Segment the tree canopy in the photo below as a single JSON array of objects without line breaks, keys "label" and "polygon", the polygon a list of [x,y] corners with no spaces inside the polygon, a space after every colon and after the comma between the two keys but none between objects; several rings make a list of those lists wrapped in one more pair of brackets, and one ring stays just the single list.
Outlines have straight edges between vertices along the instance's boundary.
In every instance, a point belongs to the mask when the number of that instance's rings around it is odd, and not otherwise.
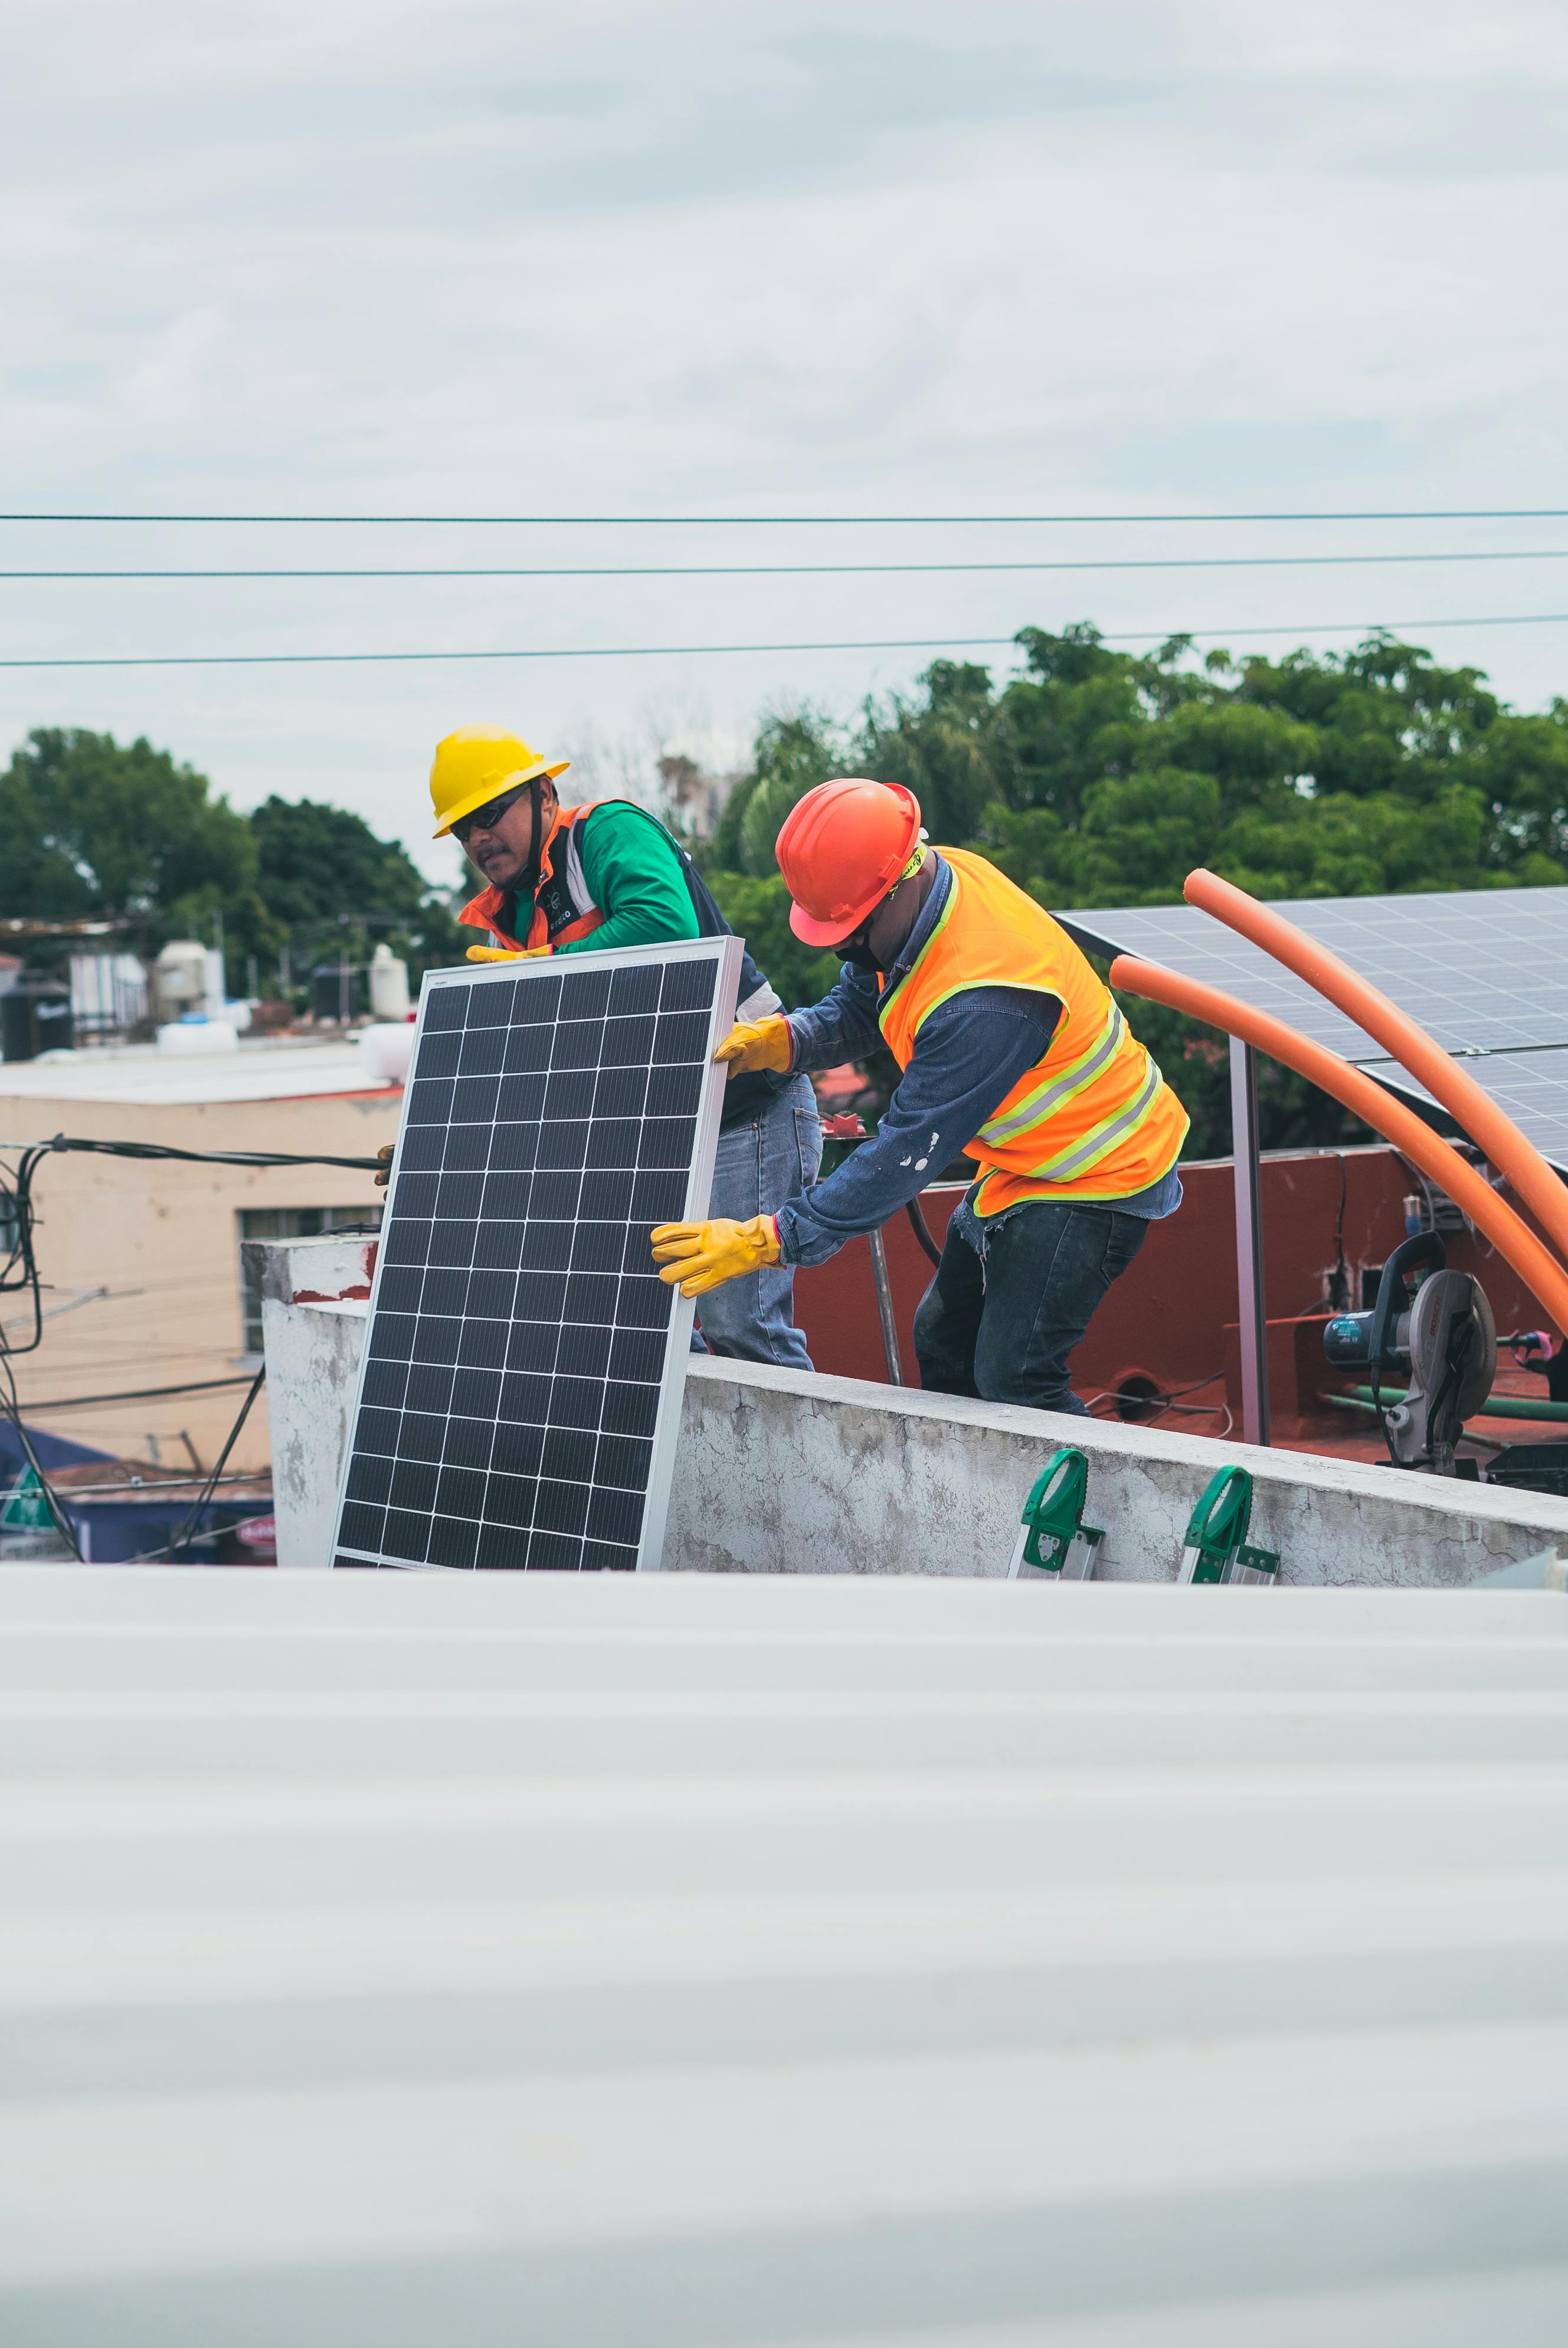
[{"label": "tree canopy", "polygon": [[58,919],[128,914],[136,924],[137,942],[151,953],[173,936],[193,935],[210,940],[213,911],[221,910],[229,940],[241,951],[261,952],[276,946],[273,929],[257,886],[258,854],[251,829],[223,799],[210,797],[206,778],[141,739],[122,747],[110,736],[47,726],[30,733],[0,777],[0,913]]},{"label": "tree canopy", "polygon": [[[1176,901],[1192,867],[1204,863],[1263,899],[1559,884],[1568,881],[1568,699],[1524,715],[1497,698],[1479,667],[1441,667],[1427,651],[1379,632],[1345,654],[1196,657],[1184,637],[1142,656],[1112,650],[1087,622],[1059,633],[1022,629],[1023,672],[999,685],[985,665],[940,659],[910,693],[868,701],[847,726],[811,705],[768,716],[712,837],[696,851],[716,896],[789,1004],[815,1001],[833,981],[836,963],[794,940],[773,850],[778,828],[804,790],[837,774],[867,774],[913,789],[933,840],[979,848],[1047,908]],[[342,808],[273,798],[245,818],[170,753],[79,729],[33,731],[0,775],[0,914],[129,916],[132,942],[149,953],[179,934],[210,940],[220,912],[235,984],[247,957],[362,958],[384,938],[418,971],[460,959],[464,941],[443,892],[429,887],[403,849]],[[1194,1117],[1192,1155],[1229,1147],[1224,1056],[1206,1030],[1141,1004],[1132,1015]],[[1297,1079],[1272,1068],[1264,1073],[1265,1134],[1271,1146],[1341,1138],[1352,1124]]]},{"label": "tree canopy", "polygon": [[361,818],[322,803],[270,798],[248,818],[233,810],[201,774],[140,738],[128,746],[85,729],[39,727],[28,736],[0,776],[0,914],[128,918],[128,941],[151,955],[171,938],[191,936],[210,943],[220,915],[231,985],[242,984],[247,956],[272,965],[285,948],[297,961],[348,951],[357,960],[384,938],[415,970],[462,958],[459,932],[449,908],[397,844],[382,840]]},{"label": "tree canopy", "polygon": [[345,942],[352,957],[362,960],[373,944],[384,941],[409,961],[412,972],[463,959],[460,928],[441,892],[433,890],[400,845],[381,839],[359,816],[314,800],[287,801],[273,796],[248,819],[258,852],[258,889],[272,918],[285,930],[292,951],[308,955],[340,952]]},{"label": "tree canopy", "polygon": [[[1176,637],[1148,656],[1114,651],[1085,623],[1056,635],[1031,626],[1019,634],[1025,672],[998,687],[984,665],[936,661],[912,694],[866,703],[856,724],[842,727],[812,708],[769,719],[759,735],[753,770],[736,787],[704,857],[711,886],[733,920],[743,902],[762,961],[790,1003],[821,992],[821,962],[789,933],[772,850],[779,822],[807,788],[833,775],[863,773],[914,790],[933,840],[979,849],[1042,904],[1056,909],[1178,901],[1187,872],[1204,863],[1262,899],[1561,884],[1568,880],[1568,701],[1557,698],[1543,715],[1516,714],[1488,689],[1481,669],[1440,667],[1425,650],[1378,633],[1345,654],[1194,658],[1190,640]],[[1141,1004],[1132,1015],[1194,1116],[1194,1153],[1229,1147],[1224,1068],[1195,1025]],[[1335,1138],[1301,1081],[1269,1074],[1269,1142]]]}]

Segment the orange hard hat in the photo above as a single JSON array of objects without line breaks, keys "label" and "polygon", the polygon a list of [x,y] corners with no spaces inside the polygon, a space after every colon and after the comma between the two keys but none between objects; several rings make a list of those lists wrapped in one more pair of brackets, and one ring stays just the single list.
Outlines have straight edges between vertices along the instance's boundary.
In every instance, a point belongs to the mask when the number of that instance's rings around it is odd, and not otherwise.
[{"label": "orange hard hat", "polygon": [[795,935],[808,944],[827,947],[849,938],[897,881],[920,844],[921,811],[917,798],[905,788],[860,778],[830,780],[809,790],[788,815],[774,843],[777,863],[793,899],[789,921]]}]

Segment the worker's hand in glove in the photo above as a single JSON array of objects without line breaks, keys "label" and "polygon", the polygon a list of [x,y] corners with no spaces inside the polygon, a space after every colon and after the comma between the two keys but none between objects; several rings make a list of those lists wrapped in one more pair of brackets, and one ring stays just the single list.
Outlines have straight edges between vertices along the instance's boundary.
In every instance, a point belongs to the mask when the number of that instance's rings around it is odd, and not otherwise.
[{"label": "worker's hand in glove", "polygon": [[764,1069],[788,1075],[793,1064],[793,1039],[787,1018],[774,1014],[757,1022],[744,1022],[735,1025],[713,1055],[716,1062],[728,1063],[728,1077]]},{"label": "worker's hand in glove", "polygon": [[466,951],[466,959],[477,963],[503,963],[516,960],[535,958],[551,953],[552,947],[547,943],[539,946],[519,950],[502,949],[477,945],[470,946]]},{"label": "worker's hand in glove", "polygon": [[388,1185],[393,1168],[395,1147],[392,1143],[383,1146],[378,1151],[379,1169],[374,1176],[374,1186],[384,1189]]},{"label": "worker's hand in glove", "polygon": [[651,1234],[655,1262],[663,1267],[659,1277],[668,1284],[678,1284],[683,1297],[695,1297],[752,1270],[778,1262],[781,1251],[774,1219],[770,1215],[760,1215],[743,1222],[724,1217],[702,1222],[665,1224],[654,1229]]}]

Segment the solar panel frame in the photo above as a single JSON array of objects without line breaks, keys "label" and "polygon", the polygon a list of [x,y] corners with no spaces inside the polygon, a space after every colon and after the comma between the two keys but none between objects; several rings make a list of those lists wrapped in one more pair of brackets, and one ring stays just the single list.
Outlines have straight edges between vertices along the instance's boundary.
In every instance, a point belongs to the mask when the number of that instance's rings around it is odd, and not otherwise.
[{"label": "solar panel frame", "polygon": [[[706,1216],[727,1076],[712,1055],[733,1022],[743,948],[728,935],[426,974],[419,1004],[334,1520],[332,1565],[425,1570],[660,1568],[695,1303],[631,1266],[649,1217],[630,1212],[661,1185],[670,1195],[651,1221]],[[603,1011],[562,1015],[568,988],[602,972],[608,982]],[[648,993],[620,973],[654,972],[654,1002],[610,1017],[611,996]],[[682,1073],[698,1073],[695,1107],[663,1115],[653,1106],[661,1070],[671,1102],[692,1092]],[[711,1000],[695,1008],[665,998],[707,989],[670,972],[712,970]],[[591,1179],[610,1201],[597,1217],[580,1212]],[[535,989],[553,998],[548,1019],[523,1017]],[[435,1143],[409,1146],[417,1131],[442,1137],[438,1164],[422,1165]],[[449,1033],[462,1038],[454,1053],[426,1043]],[[416,1522],[429,1525],[420,1556],[397,1553],[417,1546]],[[639,1491],[642,1503],[634,1541],[626,1533]],[[411,1311],[402,1292],[416,1272],[420,1290]],[[365,1538],[379,1514],[383,1538]],[[638,1357],[616,1376],[617,1357]]]},{"label": "solar panel frame", "polygon": [[[1270,906],[1342,957],[1422,1026],[1502,1109],[1547,1161],[1568,1178],[1568,887],[1277,901]],[[1225,991],[1362,1067],[1399,1098],[1423,1109],[1440,1107],[1377,1042],[1276,959],[1199,908],[1182,904],[1067,911],[1054,916],[1083,949],[1107,957],[1126,952]]]},{"label": "solar panel frame", "polygon": [[[1556,1171],[1568,1182],[1568,1045],[1465,1056],[1460,1063]],[[1457,1129],[1456,1121],[1399,1064],[1385,1059],[1368,1064],[1366,1071],[1397,1097],[1419,1109],[1437,1109],[1444,1129]]]},{"label": "solar panel frame", "polygon": [[[1272,901],[1269,907],[1335,953],[1426,1029],[1444,1051],[1460,1055],[1568,1044],[1568,888],[1478,891]],[[1054,916],[1082,948],[1107,956],[1124,951],[1234,994],[1359,1066],[1386,1057],[1385,1049],[1284,965],[1204,911],[1185,904],[1062,911]]]}]

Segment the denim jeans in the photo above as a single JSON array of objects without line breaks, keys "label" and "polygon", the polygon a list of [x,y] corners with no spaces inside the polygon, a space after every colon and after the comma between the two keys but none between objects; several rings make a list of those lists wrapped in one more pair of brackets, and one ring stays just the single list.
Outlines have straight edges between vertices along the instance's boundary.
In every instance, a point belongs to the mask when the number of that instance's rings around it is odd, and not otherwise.
[{"label": "denim jeans", "polygon": [[[822,1151],[820,1117],[810,1080],[801,1074],[774,1098],[758,1117],[721,1132],[711,1193],[710,1215],[746,1220],[763,1212],[770,1214],[816,1179]],[[726,1357],[810,1371],[813,1365],[793,1316],[794,1267],[781,1263],[733,1280],[698,1299],[693,1347]]]},{"label": "denim jeans", "polygon": [[978,1223],[959,1210],[950,1224],[938,1272],[915,1316],[915,1340],[922,1385],[928,1390],[1081,1415],[1085,1408],[1069,1385],[1069,1359],[1111,1284],[1135,1259],[1148,1230],[1147,1220],[1106,1208],[1045,1201],[1020,1203],[991,1221],[979,1220],[979,1251],[961,1233],[960,1218],[974,1231]]}]

